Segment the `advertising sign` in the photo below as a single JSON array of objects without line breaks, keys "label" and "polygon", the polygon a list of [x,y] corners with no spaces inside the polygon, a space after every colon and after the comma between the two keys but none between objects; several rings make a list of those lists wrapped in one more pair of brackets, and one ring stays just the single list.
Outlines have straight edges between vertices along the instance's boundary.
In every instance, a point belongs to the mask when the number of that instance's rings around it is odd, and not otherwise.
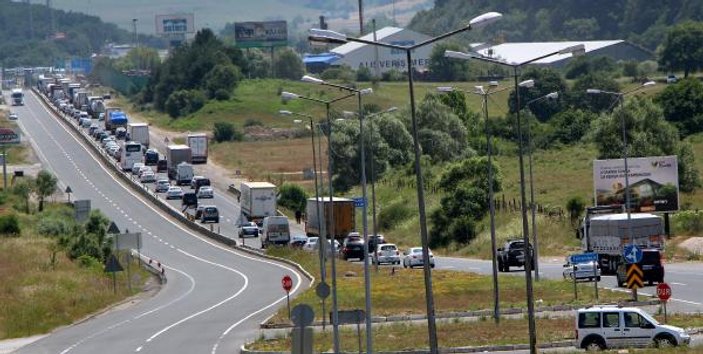
[{"label": "advertising sign", "polygon": [[0,128],[0,145],[9,144],[16,144],[20,143],[20,136],[19,129],[6,128],[2,127],[4,128]]},{"label": "advertising sign", "polygon": [[[678,164],[676,156],[660,156],[656,157],[628,158],[629,179],[631,212],[662,212],[677,211],[679,206]],[[623,159],[615,159],[611,160],[594,160],[593,169],[595,205],[624,205],[626,200],[625,189],[625,171]]]},{"label": "advertising sign", "polygon": [[242,48],[264,47],[287,46],[287,25],[286,21],[270,21],[268,22],[247,22],[235,23],[235,38],[236,46]]},{"label": "advertising sign", "polygon": [[179,34],[194,33],[194,14],[172,14],[170,15],[156,15],[155,21],[156,27],[156,33],[160,35]]}]

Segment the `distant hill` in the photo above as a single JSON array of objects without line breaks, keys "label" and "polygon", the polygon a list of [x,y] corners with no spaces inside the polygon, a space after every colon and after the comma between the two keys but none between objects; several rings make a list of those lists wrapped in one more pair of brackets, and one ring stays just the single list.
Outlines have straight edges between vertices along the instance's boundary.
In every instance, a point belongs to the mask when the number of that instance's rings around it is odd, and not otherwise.
[{"label": "distant hill", "polygon": [[409,27],[420,32],[435,35],[457,28],[479,14],[489,11],[497,11],[505,14],[503,19],[482,31],[477,31],[463,37],[466,41],[482,41],[491,40],[495,42],[612,39],[625,39],[653,50],[662,42],[668,26],[688,19],[699,21],[703,20],[703,0],[680,0],[674,1],[652,0],[501,0],[435,0],[435,6],[432,10],[417,12]]},{"label": "distant hill", "polygon": [[78,56],[85,57],[97,52],[107,42],[128,42],[132,39],[130,33],[117,27],[113,24],[104,23],[97,17],[59,10],[53,10],[55,32],[52,28],[52,14],[46,6],[32,3],[31,10],[27,4],[5,0],[0,0],[0,61],[5,67],[24,66],[49,66],[60,60]]}]

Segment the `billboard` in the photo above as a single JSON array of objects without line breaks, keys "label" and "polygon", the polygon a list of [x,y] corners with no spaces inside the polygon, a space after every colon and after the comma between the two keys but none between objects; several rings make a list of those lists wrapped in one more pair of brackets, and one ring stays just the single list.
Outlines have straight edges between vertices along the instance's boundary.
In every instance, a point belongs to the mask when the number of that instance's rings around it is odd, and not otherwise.
[{"label": "billboard", "polygon": [[13,144],[20,144],[20,130],[18,129],[8,128],[4,127],[0,129],[0,145]]},{"label": "billboard", "polygon": [[[655,157],[628,158],[629,179],[631,212],[662,212],[677,211],[679,206],[678,164],[676,156],[659,156]],[[623,159],[613,159],[611,160],[594,160],[593,169],[595,205],[625,205],[625,171]]]},{"label": "billboard", "polygon": [[169,35],[173,34],[176,35],[181,34],[194,33],[194,14],[172,14],[170,15],[156,15],[155,21],[156,27],[156,35]]},{"label": "billboard", "polygon": [[247,22],[235,23],[235,38],[236,46],[242,48],[263,47],[286,46],[288,38],[287,35],[287,25],[286,21],[271,21],[267,22]]}]

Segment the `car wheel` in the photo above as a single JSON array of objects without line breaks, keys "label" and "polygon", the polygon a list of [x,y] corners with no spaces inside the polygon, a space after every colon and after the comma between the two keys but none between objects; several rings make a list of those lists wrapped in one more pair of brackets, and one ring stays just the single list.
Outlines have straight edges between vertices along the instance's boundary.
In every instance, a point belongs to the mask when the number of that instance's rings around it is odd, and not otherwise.
[{"label": "car wheel", "polygon": [[408,264],[407,266],[406,262],[403,262],[403,266],[404,268],[408,268]]},{"label": "car wheel", "polygon": [[584,344],[583,348],[587,351],[600,351],[605,349],[605,346],[602,340],[597,338],[594,338]]},{"label": "car wheel", "polygon": [[430,266],[431,268],[435,268],[435,264],[431,264]]},{"label": "car wheel", "polygon": [[668,348],[677,346],[676,340],[671,335],[667,334],[663,334],[658,336],[654,338],[655,345],[659,348]]}]

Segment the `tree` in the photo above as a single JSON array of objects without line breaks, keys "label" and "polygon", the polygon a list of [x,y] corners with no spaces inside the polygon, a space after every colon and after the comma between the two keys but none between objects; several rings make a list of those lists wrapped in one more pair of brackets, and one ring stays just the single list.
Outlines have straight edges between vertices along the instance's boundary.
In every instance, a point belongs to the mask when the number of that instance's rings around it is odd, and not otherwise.
[{"label": "tree", "polygon": [[615,62],[612,58],[605,56],[598,56],[594,57],[588,56],[580,56],[570,61],[566,66],[565,78],[570,79],[575,79],[584,75],[599,72],[610,73],[611,77],[615,73],[617,66]]},{"label": "tree", "polygon": [[582,197],[578,196],[569,198],[566,204],[566,207],[569,213],[571,225],[575,225],[585,208],[585,202]]},{"label": "tree", "polygon": [[665,118],[677,127],[683,136],[687,136],[693,134],[703,131],[703,84],[697,79],[684,79],[674,85],[668,85],[654,100],[662,107]]},{"label": "tree", "polygon": [[591,134],[591,140],[597,145],[599,153],[598,159],[614,159],[621,158],[623,149],[621,120],[624,119],[628,143],[628,156],[633,157],[677,155],[678,159],[679,186],[681,191],[692,192],[701,185],[699,174],[695,166],[693,154],[690,144],[679,140],[679,134],[676,128],[665,120],[661,109],[648,99],[637,97],[627,100],[623,107],[618,106],[611,114],[603,114],[594,122]]},{"label": "tree", "polygon": [[689,73],[703,68],[703,47],[700,46],[703,41],[703,22],[696,22],[688,21],[679,24],[671,28],[667,34],[663,44],[659,61],[660,65],[666,68],[670,71],[683,70],[685,79]]},{"label": "tree", "polygon": [[620,85],[607,74],[600,72],[595,73],[587,74],[582,76],[577,79],[567,97],[568,104],[574,108],[592,111],[598,113],[610,110],[616,103],[616,99],[612,95],[604,94],[588,94],[587,89],[596,89],[613,92],[620,92]]},{"label": "tree", "polygon": [[[420,104],[417,110],[416,116],[418,127],[418,136],[423,153],[429,156],[435,161],[449,161],[476,154],[468,148],[468,133],[466,128],[461,120],[450,108],[443,104],[437,94],[428,94]],[[406,117],[406,128],[410,131],[410,124],[409,117]]]},{"label": "tree", "polygon": [[206,99],[205,95],[199,90],[181,90],[171,93],[165,103],[165,111],[173,118],[177,118],[195,112],[204,106]]},{"label": "tree", "polygon": [[229,122],[215,122],[213,129],[213,137],[216,142],[223,142],[235,140],[238,141],[242,139],[241,133],[237,132],[233,124]]},{"label": "tree", "polygon": [[[359,125],[357,120],[349,120],[334,124],[332,131],[332,149],[334,158],[333,165],[333,171],[334,177],[333,181],[335,189],[339,191],[347,191],[354,185],[360,182],[361,178],[360,164],[361,158]],[[371,163],[374,163],[374,170],[376,178],[383,176],[389,165],[388,155],[389,149],[388,145],[381,136],[378,130],[373,130],[369,129],[369,125],[366,121],[364,133],[365,153],[366,163],[365,165],[367,180],[371,180]]]},{"label": "tree", "polygon": [[300,185],[289,183],[285,183],[279,188],[278,197],[278,204],[292,211],[302,211],[306,210],[308,196],[304,189]]},{"label": "tree", "polygon": [[587,110],[575,109],[568,109],[556,114],[549,123],[554,129],[552,136],[553,140],[566,144],[573,144],[579,142],[584,135],[586,135],[589,130],[592,121],[596,119],[597,115]]},{"label": "tree", "polygon": [[210,72],[208,72],[204,79],[204,85],[210,99],[215,98],[219,100],[226,100],[230,98],[231,93],[235,88],[241,79],[241,74],[239,68],[231,64],[216,64]]},{"label": "tree", "polygon": [[36,194],[39,201],[39,212],[43,211],[43,207],[45,198],[51,196],[56,190],[58,181],[56,177],[49,172],[45,170],[41,170],[38,174],[35,181],[34,186],[34,193]]},{"label": "tree", "polygon": [[275,71],[276,77],[292,80],[299,80],[303,76],[305,71],[303,62],[299,56],[295,52],[290,49],[284,49],[278,56],[275,61]]},{"label": "tree", "polygon": [[[539,120],[543,122],[548,120],[555,114],[564,109],[562,96],[567,92],[567,86],[565,81],[557,71],[549,68],[528,68],[520,77],[520,81],[534,79],[534,87],[530,88],[519,87],[521,108],[530,110]],[[560,98],[556,100],[543,100],[533,103],[526,107],[526,103],[532,100],[546,95],[553,92],[559,92]],[[515,92],[511,91],[508,101],[508,106],[511,113],[516,113],[515,100]]]},{"label": "tree", "polygon": [[465,60],[457,60],[449,58],[446,58],[444,54],[446,50],[461,51],[461,47],[457,44],[445,43],[441,43],[434,46],[430,55],[429,71],[432,79],[436,81],[452,82],[457,81],[464,81],[468,80],[469,72],[469,62]]},{"label": "tree", "polygon": [[30,178],[26,177],[15,183],[12,188],[12,192],[20,198],[21,198],[24,203],[25,209],[25,213],[28,214],[30,213],[30,199],[34,186],[34,181]]}]

